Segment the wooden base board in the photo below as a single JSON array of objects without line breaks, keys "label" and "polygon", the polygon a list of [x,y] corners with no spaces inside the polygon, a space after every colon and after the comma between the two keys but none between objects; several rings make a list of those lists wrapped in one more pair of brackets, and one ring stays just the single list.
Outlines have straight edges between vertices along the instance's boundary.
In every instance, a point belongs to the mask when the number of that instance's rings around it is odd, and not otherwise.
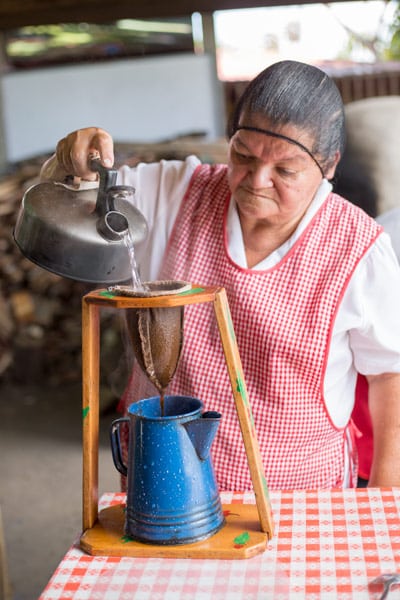
[{"label": "wooden base board", "polygon": [[220,530],[208,539],[193,543],[170,546],[149,544],[137,542],[124,535],[124,522],[125,518],[124,505],[120,504],[103,509],[99,514],[98,520],[92,528],[85,531],[82,535],[80,541],[81,548],[88,554],[98,556],[110,556],[178,558],[237,559],[249,558],[265,551],[268,541],[268,535],[260,530],[260,524],[257,507],[250,504],[241,504],[223,505],[223,510],[225,517],[225,524]]}]

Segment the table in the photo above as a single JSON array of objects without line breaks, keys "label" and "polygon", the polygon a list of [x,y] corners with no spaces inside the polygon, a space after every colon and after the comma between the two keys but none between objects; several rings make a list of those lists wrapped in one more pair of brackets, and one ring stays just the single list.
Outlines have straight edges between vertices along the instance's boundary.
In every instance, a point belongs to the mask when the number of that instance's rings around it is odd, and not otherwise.
[{"label": "table", "polygon": [[[100,557],[86,555],[75,544],[69,549],[38,600],[236,600],[369,600],[378,598],[383,588],[370,585],[371,580],[382,572],[400,571],[400,489],[360,489],[305,491],[270,491],[270,497],[275,525],[275,533],[265,552],[249,559],[235,560],[214,560],[158,558]],[[221,493],[222,504],[254,503],[254,493]],[[99,509],[126,501],[123,493],[108,493],[100,498]],[[388,600],[400,599],[400,587],[393,586]]]}]

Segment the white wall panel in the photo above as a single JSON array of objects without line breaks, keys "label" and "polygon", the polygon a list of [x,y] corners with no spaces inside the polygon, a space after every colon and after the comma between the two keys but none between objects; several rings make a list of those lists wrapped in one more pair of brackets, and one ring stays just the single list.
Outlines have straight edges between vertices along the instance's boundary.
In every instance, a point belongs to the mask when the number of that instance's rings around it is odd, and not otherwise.
[{"label": "white wall panel", "polygon": [[96,125],[108,130],[117,141],[138,141],[149,142],[158,141],[195,131],[204,131],[211,138],[223,135],[225,124],[221,122],[220,106],[213,59],[208,55],[178,54],[168,56],[116,61],[94,64],[82,64],[3,74],[1,80],[3,103],[3,128],[8,162],[13,162],[53,150],[57,141],[67,133],[81,127]]}]

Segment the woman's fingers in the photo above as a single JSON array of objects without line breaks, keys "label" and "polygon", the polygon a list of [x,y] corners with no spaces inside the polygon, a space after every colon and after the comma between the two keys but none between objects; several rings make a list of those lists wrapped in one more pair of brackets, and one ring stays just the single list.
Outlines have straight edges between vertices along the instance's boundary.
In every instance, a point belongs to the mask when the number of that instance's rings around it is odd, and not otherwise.
[{"label": "woman's fingers", "polygon": [[56,150],[57,161],[67,173],[88,180],[95,180],[98,174],[90,169],[90,160],[94,155],[98,156],[102,164],[107,168],[111,168],[114,162],[113,141],[110,135],[106,131],[99,128],[91,127],[72,132],[58,142]]}]

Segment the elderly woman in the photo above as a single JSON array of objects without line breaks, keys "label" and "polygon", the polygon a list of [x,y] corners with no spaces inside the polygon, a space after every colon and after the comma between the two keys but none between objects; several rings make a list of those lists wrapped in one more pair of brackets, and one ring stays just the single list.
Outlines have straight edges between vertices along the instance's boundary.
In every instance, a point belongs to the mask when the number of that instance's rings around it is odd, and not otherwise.
[{"label": "elderly woman", "polygon": [[[119,169],[119,182],[136,187],[135,203],[147,218],[151,231],[144,247],[138,249],[142,279],[176,279],[226,287],[268,484],[272,489],[326,488],[356,485],[357,456],[351,419],[358,372],[367,377],[369,407],[374,433],[374,454],[369,486],[400,486],[400,270],[389,239],[378,224],[358,208],[332,192],[331,181],[344,148],[344,117],[341,97],[333,81],[318,68],[294,61],[281,61],[265,69],[249,84],[238,104],[229,127],[228,165],[203,165],[192,155],[184,161],[164,161]],[[210,306],[196,305],[185,312],[185,340],[182,357],[168,392],[197,395],[209,410],[220,410],[224,418],[213,446],[214,462],[220,489],[251,489],[251,481],[216,325]],[[114,163],[112,138],[102,129],[90,128],[73,132],[58,143],[56,153],[43,167],[42,178],[63,180],[68,174],[90,180],[95,176],[88,168],[88,154],[97,150],[105,167]],[[133,400],[138,383],[132,381],[124,402]]]}]

